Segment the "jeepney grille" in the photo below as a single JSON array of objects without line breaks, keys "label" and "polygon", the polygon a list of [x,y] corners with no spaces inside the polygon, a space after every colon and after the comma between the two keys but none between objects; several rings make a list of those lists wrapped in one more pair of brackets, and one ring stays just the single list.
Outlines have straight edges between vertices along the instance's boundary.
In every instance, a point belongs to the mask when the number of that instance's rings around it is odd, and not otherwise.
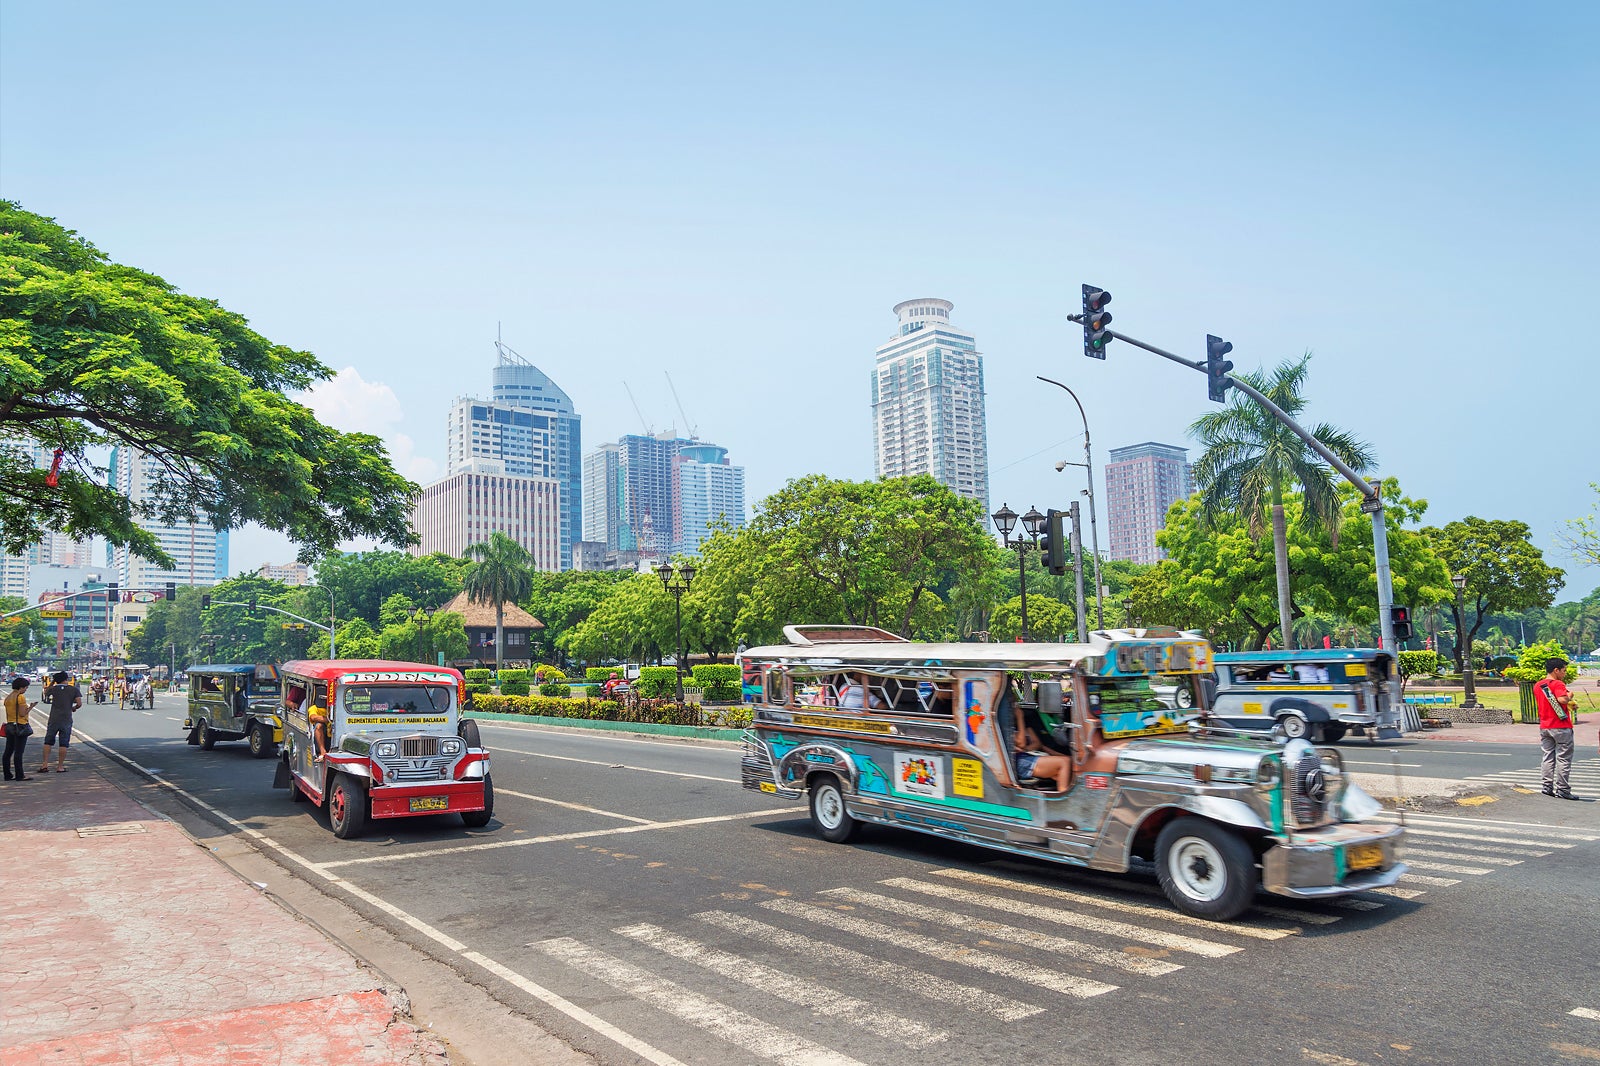
[{"label": "jeepney grille", "polygon": [[438,755],[438,737],[405,738],[401,742],[401,755],[407,758],[413,758],[432,757]]},{"label": "jeepney grille", "polygon": [[741,762],[741,784],[744,789],[759,790],[762,782],[772,783],[774,779],[773,762],[770,753],[765,744],[752,734],[746,733],[743,738],[743,752]]},{"label": "jeepney grille", "polygon": [[411,765],[397,766],[385,766],[385,779],[396,783],[406,782],[436,781],[445,777],[450,763],[449,758],[436,758],[413,761]]},{"label": "jeepney grille", "polygon": [[1289,770],[1291,808],[1296,824],[1303,827],[1319,824],[1327,818],[1332,797],[1331,789],[1320,757],[1314,749],[1306,748]]}]

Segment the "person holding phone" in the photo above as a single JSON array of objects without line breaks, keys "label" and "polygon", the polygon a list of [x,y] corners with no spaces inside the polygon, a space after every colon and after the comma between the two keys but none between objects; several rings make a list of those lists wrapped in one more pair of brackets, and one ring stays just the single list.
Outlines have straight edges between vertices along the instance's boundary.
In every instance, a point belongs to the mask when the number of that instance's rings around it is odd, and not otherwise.
[{"label": "person holding phone", "polygon": [[1565,683],[1567,661],[1559,657],[1551,657],[1545,661],[1546,676],[1534,685],[1535,698],[1540,720],[1540,738],[1542,753],[1542,794],[1567,800],[1579,799],[1570,790],[1570,774],[1575,748],[1573,699]]}]

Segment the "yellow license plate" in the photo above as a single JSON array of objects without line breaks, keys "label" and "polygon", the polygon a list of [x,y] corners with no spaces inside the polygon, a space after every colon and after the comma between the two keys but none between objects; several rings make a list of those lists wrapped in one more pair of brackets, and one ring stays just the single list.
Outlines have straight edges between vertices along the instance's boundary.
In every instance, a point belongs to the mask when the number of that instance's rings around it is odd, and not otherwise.
[{"label": "yellow license plate", "polygon": [[770,782],[761,782],[759,786],[761,791],[768,793],[777,793],[776,785]]},{"label": "yellow license plate", "polygon": [[448,810],[449,802],[447,797],[420,797],[409,800],[409,808],[411,812],[440,811]]},{"label": "yellow license plate", "polygon": [[1348,845],[1345,851],[1347,869],[1352,871],[1376,867],[1380,867],[1383,863],[1383,850],[1379,843]]}]

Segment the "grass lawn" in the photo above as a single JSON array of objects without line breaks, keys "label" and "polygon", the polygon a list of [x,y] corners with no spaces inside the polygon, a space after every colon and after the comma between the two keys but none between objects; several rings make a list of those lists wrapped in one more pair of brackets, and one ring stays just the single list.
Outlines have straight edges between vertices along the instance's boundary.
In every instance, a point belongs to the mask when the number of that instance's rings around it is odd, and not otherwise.
[{"label": "grass lawn", "polygon": [[[1479,703],[1487,707],[1515,712],[1519,707],[1519,696],[1517,688],[1477,688],[1476,693]],[[1577,694],[1577,712],[1580,717],[1589,714],[1600,714],[1600,699],[1587,690],[1579,690]],[[1407,695],[1448,695],[1459,705],[1464,698],[1464,688],[1431,688],[1422,689],[1409,685],[1406,690]],[[1428,709],[1426,705],[1420,705],[1417,709],[1425,714]]]}]

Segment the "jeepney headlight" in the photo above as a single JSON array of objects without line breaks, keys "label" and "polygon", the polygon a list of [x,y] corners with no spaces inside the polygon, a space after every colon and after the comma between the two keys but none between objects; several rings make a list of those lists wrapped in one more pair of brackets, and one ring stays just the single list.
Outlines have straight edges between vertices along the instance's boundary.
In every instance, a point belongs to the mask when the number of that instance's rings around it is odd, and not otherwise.
[{"label": "jeepney headlight", "polygon": [[1336,750],[1329,748],[1318,749],[1318,753],[1322,760],[1325,775],[1328,780],[1331,794],[1336,798],[1342,795],[1346,782],[1342,764],[1342,756]]},{"label": "jeepney headlight", "polygon": [[441,755],[452,756],[461,754],[464,749],[464,741],[459,738],[454,737],[441,740],[439,748]]},{"label": "jeepney headlight", "polygon": [[1212,781],[1251,782],[1256,780],[1256,771],[1249,767],[1232,767],[1212,766],[1211,771]]},{"label": "jeepney headlight", "polygon": [[1281,777],[1281,767],[1277,757],[1268,757],[1261,760],[1259,764],[1256,776],[1256,786],[1258,790],[1264,793],[1270,792],[1277,788]]},{"label": "jeepney headlight", "polygon": [[398,742],[391,740],[377,742],[373,748],[373,754],[380,758],[391,758],[397,756],[399,751]]}]

